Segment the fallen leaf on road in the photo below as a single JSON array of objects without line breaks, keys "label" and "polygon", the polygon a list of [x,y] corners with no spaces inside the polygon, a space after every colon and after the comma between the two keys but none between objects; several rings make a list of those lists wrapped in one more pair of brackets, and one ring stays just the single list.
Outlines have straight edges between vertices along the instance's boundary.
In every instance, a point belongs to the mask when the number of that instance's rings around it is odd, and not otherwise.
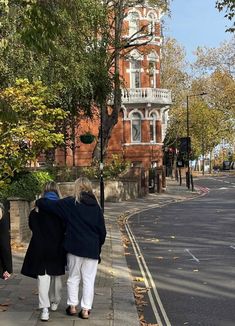
[{"label": "fallen leaf on road", "polygon": [[133,280],[137,282],[144,282],[144,278],[142,277],[134,277]]},{"label": "fallen leaf on road", "polygon": [[7,311],[7,307],[1,307],[0,305],[0,312],[4,312]]},{"label": "fallen leaf on road", "polygon": [[136,286],[135,288],[135,292],[136,291],[139,293],[147,293],[148,292],[150,288],[144,287],[146,288]]},{"label": "fallen leaf on road", "polygon": [[0,304],[0,312],[3,312],[7,311],[8,307],[9,307],[10,303],[4,303]]}]

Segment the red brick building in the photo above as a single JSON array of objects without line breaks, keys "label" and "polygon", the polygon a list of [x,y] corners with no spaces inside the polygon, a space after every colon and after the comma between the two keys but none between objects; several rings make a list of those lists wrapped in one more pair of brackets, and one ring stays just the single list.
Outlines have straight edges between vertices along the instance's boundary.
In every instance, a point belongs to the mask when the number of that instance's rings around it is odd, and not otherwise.
[{"label": "red brick building", "polygon": [[[107,157],[111,157],[112,154],[119,154],[127,160],[131,161],[133,166],[144,167],[146,170],[152,167],[162,167],[162,147],[167,124],[168,112],[171,102],[171,90],[161,89],[161,48],[162,42],[160,18],[161,20],[161,11],[151,7],[138,6],[130,9],[125,19],[123,37],[129,38],[132,35],[138,32],[141,26],[146,26],[151,37],[144,34],[141,42],[148,39],[148,44],[135,48],[120,60],[120,73],[123,78],[125,86],[122,90],[122,109],[119,115],[119,119],[113,130],[111,138],[109,142],[107,153]],[[90,165],[95,142],[89,145],[81,143],[77,137],[78,141],[74,160],[75,166],[86,166]],[[94,121],[79,125],[77,132],[82,133],[87,130],[92,130],[93,134],[98,135],[99,121]],[[73,162],[71,153],[67,153],[66,163],[62,150],[58,150],[56,157],[58,164],[71,166]]]}]

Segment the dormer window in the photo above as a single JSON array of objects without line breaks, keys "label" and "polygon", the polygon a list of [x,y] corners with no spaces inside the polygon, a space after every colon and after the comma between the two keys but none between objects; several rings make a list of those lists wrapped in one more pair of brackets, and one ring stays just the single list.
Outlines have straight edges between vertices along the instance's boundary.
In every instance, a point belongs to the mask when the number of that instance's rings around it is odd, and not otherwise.
[{"label": "dormer window", "polygon": [[137,112],[133,112],[131,116],[131,142],[141,142],[141,117],[140,113]]}]

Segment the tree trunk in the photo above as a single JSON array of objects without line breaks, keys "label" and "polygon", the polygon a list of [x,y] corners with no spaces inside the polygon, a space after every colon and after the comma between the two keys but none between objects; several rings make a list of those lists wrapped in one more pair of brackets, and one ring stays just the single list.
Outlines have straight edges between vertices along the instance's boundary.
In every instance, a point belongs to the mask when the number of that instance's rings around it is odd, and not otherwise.
[{"label": "tree trunk", "polygon": [[[114,102],[112,108],[112,112],[110,115],[108,112],[106,101],[104,103],[106,104],[100,104],[100,116],[102,113],[102,126],[100,126],[99,134],[99,141],[96,145],[93,152],[93,159],[98,160],[102,157],[105,157],[106,152],[113,128],[118,121],[118,118],[121,107],[121,100],[120,77],[120,73],[119,68],[121,45],[120,47],[121,36],[123,24],[124,14],[123,6],[123,1],[119,1],[119,3],[115,6],[114,10],[115,18],[114,51],[114,98]],[[102,148],[103,154],[100,153],[101,146]],[[100,140],[102,138],[102,146],[100,144]],[[102,131],[102,137],[100,137],[101,133]]]}]

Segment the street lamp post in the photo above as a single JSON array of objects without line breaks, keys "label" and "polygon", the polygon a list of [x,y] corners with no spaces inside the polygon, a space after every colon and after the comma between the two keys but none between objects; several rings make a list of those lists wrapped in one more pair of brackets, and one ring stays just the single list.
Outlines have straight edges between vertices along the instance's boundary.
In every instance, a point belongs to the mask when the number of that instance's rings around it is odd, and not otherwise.
[{"label": "street lamp post", "polygon": [[104,168],[103,161],[103,105],[101,105],[100,110],[101,110],[100,115],[100,203],[103,213],[104,211],[104,188],[103,171],[103,166]]},{"label": "street lamp post", "polygon": [[187,99],[186,103],[187,115],[187,121],[186,119],[187,127],[187,145],[186,149],[187,153],[187,166],[186,179],[186,183],[189,190],[190,188],[190,183],[192,186],[192,190],[194,190],[193,183],[193,181],[190,170],[190,161],[189,163],[190,156],[191,146],[189,130],[189,97],[193,97],[202,96],[206,95],[208,93],[203,92],[203,93],[187,95],[186,99]]}]

